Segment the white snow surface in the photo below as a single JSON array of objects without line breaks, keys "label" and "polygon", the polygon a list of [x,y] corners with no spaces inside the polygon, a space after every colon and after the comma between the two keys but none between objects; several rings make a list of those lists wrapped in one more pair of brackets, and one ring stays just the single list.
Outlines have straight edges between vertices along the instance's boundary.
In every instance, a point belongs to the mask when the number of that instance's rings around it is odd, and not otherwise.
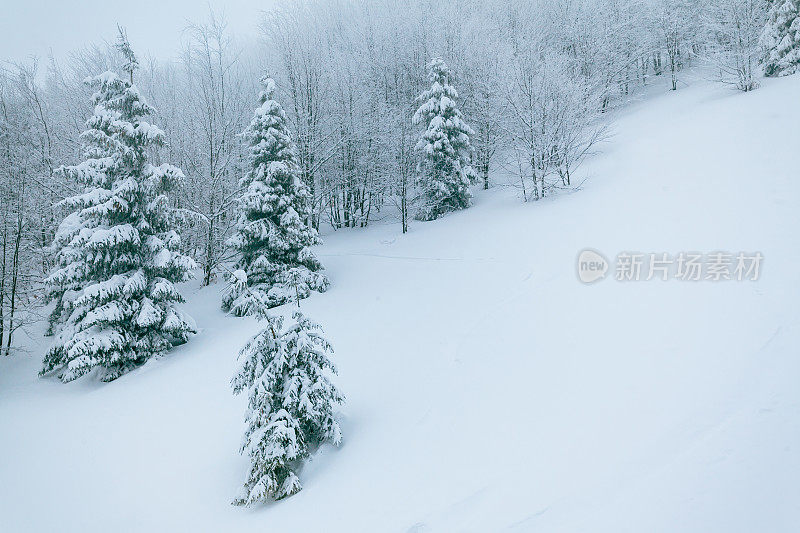
[{"label": "white snow surface", "polygon": [[[340,449],[325,447],[300,474],[305,489],[283,502],[245,509],[229,505],[246,478],[248,459],[239,455],[246,398],[233,396],[229,387],[238,350],[257,329],[255,320],[227,317],[219,309],[222,287],[184,286],[188,310],[201,332],[167,356],[106,385],[90,375],[70,384],[36,377],[47,342],[34,336],[28,352],[0,360],[0,531],[481,532],[800,532],[800,219],[800,75],[765,83],[755,92],[742,94],[702,82],[628,106],[615,120],[615,135],[581,172],[589,178],[579,191],[524,205],[513,188],[475,191],[475,207],[429,223],[415,223],[404,237],[395,223],[329,234],[317,251],[332,282],[330,290],[302,301],[302,310],[325,327],[340,374],[336,382],[348,398],[341,414],[344,443]],[[576,280],[576,254],[587,246],[613,257],[619,252],[759,251],[765,256],[761,279],[755,282],[618,282],[610,278],[589,287]]]}]

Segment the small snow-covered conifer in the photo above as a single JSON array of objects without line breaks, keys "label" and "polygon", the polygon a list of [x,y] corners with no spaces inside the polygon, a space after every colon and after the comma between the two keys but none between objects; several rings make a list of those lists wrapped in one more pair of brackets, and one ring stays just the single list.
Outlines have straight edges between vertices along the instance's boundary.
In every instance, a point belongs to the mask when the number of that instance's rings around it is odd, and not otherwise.
[{"label": "small snow-covered conifer", "polygon": [[79,164],[60,168],[59,173],[81,185],[84,191],[60,202],[71,212],[59,226],[53,245],[56,255],[56,266],[46,281],[50,297],[55,300],[55,312],[51,317],[57,336],[45,357],[41,374],[57,371],[65,382],[79,377],[96,368],[101,368],[103,380],[111,380],[182,342],[195,330],[194,321],[174,306],[183,300],[173,284],[188,279],[195,265],[193,260],[177,252],[180,240],[169,208],[166,193],[184,178],[181,170],[168,164],[154,166],[148,162],[148,147],[164,143],[164,132],[142,119],[154,112],[131,83],[109,71],[86,81],[99,88],[93,96],[94,113],[87,123],[88,128],[82,135],[87,159]]},{"label": "small snow-covered conifer", "polygon": [[[251,168],[241,181],[246,190],[239,202],[239,221],[234,235],[228,243],[241,254],[237,268],[244,273],[248,290],[242,290],[246,286],[233,279],[223,300],[223,308],[238,316],[254,313],[259,305],[277,306],[291,300],[298,294],[304,299],[312,290],[325,291],[329,281],[320,271],[323,267],[311,251],[310,246],[321,243],[316,230],[308,224],[311,213],[311,195],[301,178],[293,141],[287,127],[287,118],[281,106],[273,98],[275,87],[273,79],[263,78],[264,88],[260,95],[260,103],[250,124],[243,134],[249,141]],[[287,272],[293,268],[301,275],[296,287],[290,287]]]},{"label": "small snow-covered conifer", "polygon": [[272,317],[267,312],[267,302],[254,308],[254,314],[267,323],[266,327],[249,341],[239,354],[239,367],[232,381],[234,394],[247,393],[246,427],[241,452],[251,458],[251,468],[241,495],[232,502],[238,506],[281,499],[300,491],[301,485],[297,473],[303,462],[317,446],[326,442],[339,445],[342,437],[340,427],[334,416],[334,408],[345,400],[327,376],[337,372],[328,357],[333,348],[322,335],[321,328],[297,310],[293,315],[294,323],[282,332],[282,317]]},{"label": "small snow-covered conifer", "polygon": [[458,94],[450,82],[450,71],[442,59],[436,57],[428,65],[431,88],[422,93],[416,100],[421,104],[413,116],[414,124],[425,124],[426,129],[416,147],[421,154],[421,159],[418,170],[417,184],[420,190],[420,203],[417,218],[421,220],[433,220],[448,212],[469,207],[471,199],[470,183],[476,179],[476,174],[468,162],[472,149],[469,137],[474,133],[463,120],[460,112],[456,105]]},{"label": "small snow-covered conifer", "polygon": [[766,56],[764,66],[764,75],[769,76],[784,76],[796,73],[800,70],[800,12],[800,0],[774,0],[771,7],[768,20],[761,37],[761,42],[766,51]]}]

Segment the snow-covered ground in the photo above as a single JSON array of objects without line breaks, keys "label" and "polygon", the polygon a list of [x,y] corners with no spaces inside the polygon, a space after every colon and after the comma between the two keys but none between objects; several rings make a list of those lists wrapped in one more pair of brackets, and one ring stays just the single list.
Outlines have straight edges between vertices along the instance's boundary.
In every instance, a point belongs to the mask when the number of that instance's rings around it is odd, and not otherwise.
[{"label": "snow-covered ground", "polygon": [[[247,475],[247,459],[238,455],[245,398],[233,398],[229,386],[237,351],[258,326],[252,320],[226,317],[218,309],[221,286],[188,290],[188,308],[203,331],[166,358],[105,385],[88,377],[68,385],[36,377],[45,345],[0,363],[0,531],[268,531],[393,532],[510,531],[707,532],[800,531],[800,214],[800,75],[766,83],[754,93],[739,94],[702,82],[627,107],[615,123],[616,134],[583,171],[591,177],[578,192],[523,205],[510,187],[476,192],[476,207],[432,223],[416,223],[404,237],[396,224],[330,234],[318,252],[333,283],[330,291],[303,302],[303,309],[326,327],[340,372],[337,383],[348,398],[342,417],[345,442],[339,450],[325,448],[301,474],[305,490],[278,504],[247,509],[229,505]],[[765,256],[761,279],[755,282],[603,281],[587,287],[576,280],[575,256],[588,246],[613,258],[618,252],[759,251]]]}]

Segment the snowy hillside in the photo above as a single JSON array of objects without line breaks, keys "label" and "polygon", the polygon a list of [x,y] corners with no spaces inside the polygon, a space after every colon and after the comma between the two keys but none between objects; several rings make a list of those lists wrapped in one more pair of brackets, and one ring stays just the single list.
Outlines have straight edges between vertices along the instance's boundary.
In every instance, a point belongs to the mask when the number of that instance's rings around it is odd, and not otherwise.
[{"label": "snowy hillside", "polygon": [[[324,448],[302,472],[304,491],[280,503],[245,509],[230,506],[248,470],[248,459],[238,455],[245,398],[232,396],[229,384],[239,347],[258,329],[253,319],[226,317],[219,309],[221,286],[183,288],[201,333],[168,356],[104,385],[89,377],[67,384],[36,377],[45,347],[37,337],[26,355],[0,359],[0,531],[250,531],[433,532],[470,531],[790,532],[800,530],[800,305],[800,238],[799,76],[770,81],[753,93],[737,93],[700,81],[677,92],[661,93],[626,108],[614,123],[615,135],[581,171],[589,178],[578,192],[524,205],[512,187],[475,192],[476,206],[433,222],[413,224],[403,237],[395,224],[328,234],[318,251],[332,287],[303,301],[301,307],[324,325],[340,372],[337,384],[348,398],[341,416],[345,442],[340,449]],[[615,281],[613,271],[601,282],[584,286],[576,277],[576,256],[583,248],[593,248],[612,258],[621,252],[762,252],[764,260],[759,281]]]}]

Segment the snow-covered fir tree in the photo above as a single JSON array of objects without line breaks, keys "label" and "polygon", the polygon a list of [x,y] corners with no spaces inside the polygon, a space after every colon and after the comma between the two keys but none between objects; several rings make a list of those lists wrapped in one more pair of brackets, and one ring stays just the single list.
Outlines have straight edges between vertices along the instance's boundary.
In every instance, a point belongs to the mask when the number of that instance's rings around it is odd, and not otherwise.
[{"label": "snow-covered fir tree", "polygon": [[[303,462],[319,445],[326,442],[339,445],[342,438],[340,427],[334,416],[334,409],[345,400],[328,377],[337,372],[329,357],[333,350],[330,344],[322,335],[320,326],[303,315],[298,309],[293,315],[293,324],[282,332],[283,317],[271,317],[267,311],[268,302],[254,307],[254,313],[266,323],[266,327],[249,341],[239,354],[239,367],[232,381],[234,394],[247,392],[246,428],[240,452],[251,458],[251,468],[241,495],[232,502],[238,506],[281,499],[300,491],[301,485],[297,472]],[[254,294],[254,301],[262,296]]]},{"label": "snow-covered fir tree", "polygon": [[433,220],[448,212],[469,207],[471,200],[470,184],[476,179],[476,175],[469,163],[471,153],[470,136],[474,133],[464,121],[456,103],[458,94],[450,82],[450,72],[444,61],[436,57],[428,65],[431,88],[422,93],[416,100],[421,104],[413,116],[413,124],[425,124],[426,129],[416,147],[421,154],[417,182],[420,192],[417,218],[421,220]]},{"label": "snow-covered fir tree", "polygon": [[768,20],[761,37],[761,42],[766,51],[764,66],[764,75],[769,76],[784,76],[796,73],[800,70],[800,12],[800,0],[773,0]]},{"label": "snow-covered fir tree", "polygon": [[[313,289],[321,292],[327,289],[328,279],[320,272],[322,265],[310,250],[310,246],[321,243],[316,230],[309,224],[311,216],[311,194],[302,180],[294,143],[287,127],[287,118],[281,105],[273,99],[275,84],[271,78],[262,78],[264,87],[259,98],[260,103],[250,124],[243,134],[249,142],[251,168],[241,181],[246,190],[239,201],[239,219],[234,236],[228,242],[241,255],[237,267],[238,277],[233,278],[223,301],[223,308],[238,316],[251,314],[265,302],[270,308],[290,301],[296,294],[305,299]],[[299,274],[300,280],[292,288],[286,276],[291,269],[295,269],[295,276]]]},{"label": "snow-covered fir tree", "polygon": [[[93,96],[94,112],[83,135],[86,159],[78,165],[58,168],[58,174],[80,185],[84,191],[60,202],[71,212],[59,226],[53,245],[56,255],[56,266],[46,281],[50,297],[56,301],[52,317],[57,335],[45,357],[41,375],[57,371],[66,383],[99,367],[103,380],[111,380],[154,357],[163,354],[175,344],[185,342],[195,329],[193,320],[175,307],[182,299],[173,284],[188,279],[196,263],[177,251],[180,242],[165,194],[184,178],[180,169],[168,164],[155,166],[148,162],[148,148],[165,143],[163,132],[143,119],[154,111],[145,101],[135,86],[109,71],[86,81],[98,88]],[[125,57],[129,74],[135,69],[135,56]]]}]

